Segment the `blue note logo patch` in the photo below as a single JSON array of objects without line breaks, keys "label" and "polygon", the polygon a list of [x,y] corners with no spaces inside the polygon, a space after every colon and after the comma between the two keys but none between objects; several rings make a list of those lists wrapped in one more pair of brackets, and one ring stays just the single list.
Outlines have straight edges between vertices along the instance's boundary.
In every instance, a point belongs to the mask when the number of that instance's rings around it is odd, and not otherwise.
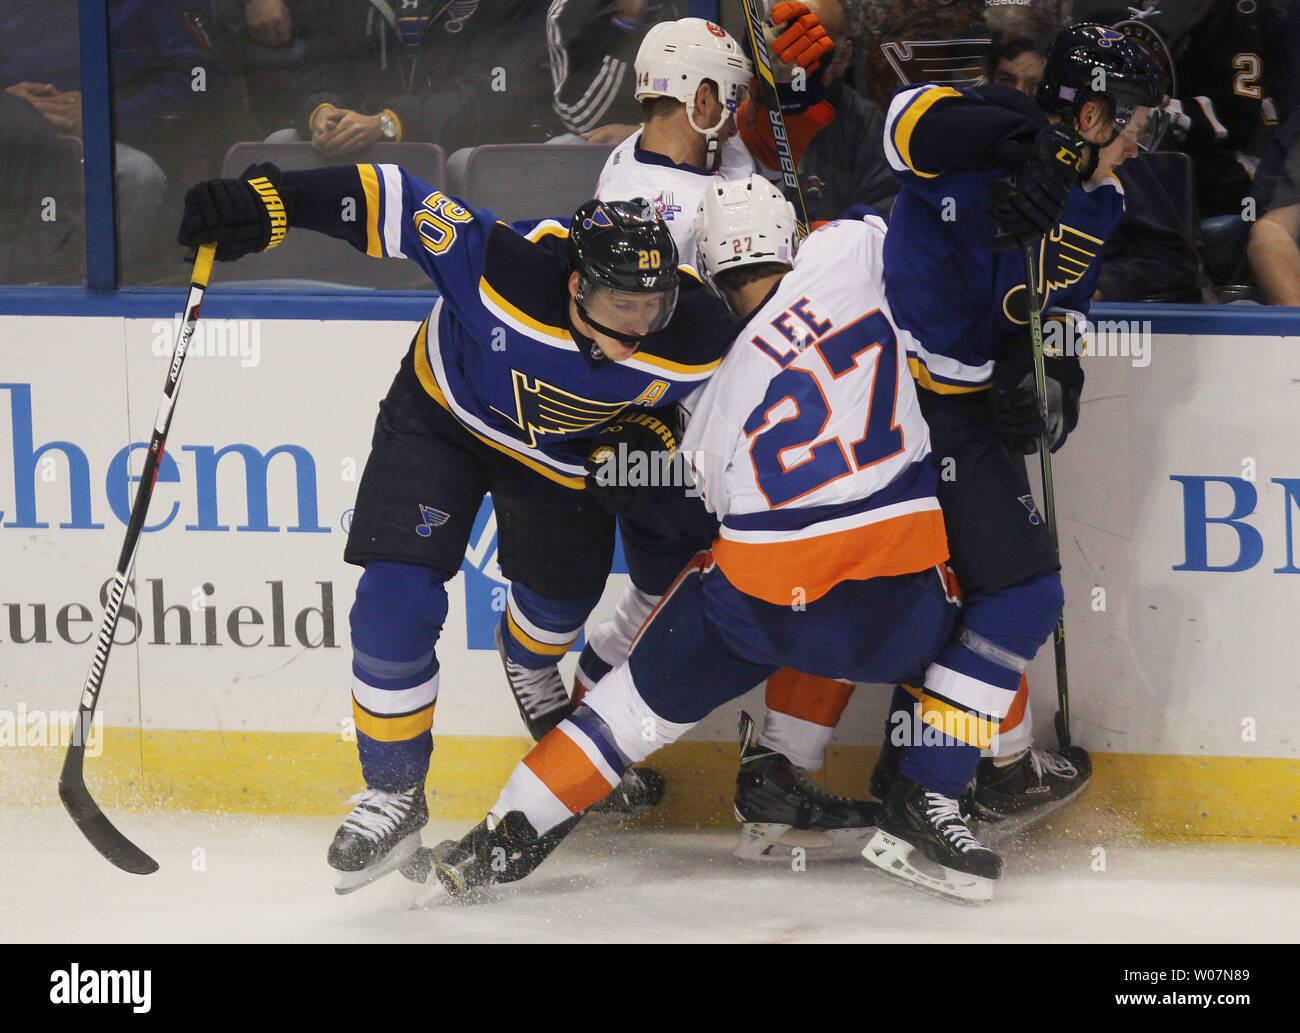
[{"label": "blue note logo patch", "polygon": [[415,532],[422,537],[431,536],[432,528],[444,525],[450,518],[449,514],[430,506],[419,504],[420,516],[422,523],[415,527]]},{"label": "blue note logo patch", "polygon": [[1025,506],[1029,514],[1029,523],[1036,526],[1042,521],[1037,507],[1035,497],[1031,494],[1019,496],[1019,501]]}]

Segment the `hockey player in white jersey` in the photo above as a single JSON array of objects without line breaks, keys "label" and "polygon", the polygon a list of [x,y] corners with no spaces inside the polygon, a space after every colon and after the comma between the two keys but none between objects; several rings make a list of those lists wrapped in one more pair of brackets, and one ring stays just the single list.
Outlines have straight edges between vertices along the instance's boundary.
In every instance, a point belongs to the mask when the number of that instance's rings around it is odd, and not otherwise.
[{"label": "hockey player in white jersey", "polygon": [[[605,201],[647,196],[667,223],[682,256],[696,255],[692,218],[707,189],[722,179],[746,178],[756,165],[735,134],[729,108],[743,103],[750,68],[736,41],[716,25],[694,17],[658,25],[645,38],[636,58],[636,95],[646,115],[642,128],[612,153],[600,177],[596,195]],[[742,769],[737,781],[736,814],[743,827],[737,854],[747,860],[784,860],[794,843],[819,856],[856,856],[877,821],[878,805],[830,794],[792,761],[783,728],[801,723],[787,719],[773,730],[771,710],[761,736],[742,732]],[[652,502],[638,511],[620,512],[618,521],[630,578],[613,615],[590,631],[575,674],[575,702],[609,670],[626,659],[632,638],[685,563],[714,539],[718,522],[696,499],[671,486],[658,492]],[[789,4],[792,22],[773,31],[775,52],[803,65],[814,79],[830,61],[824,31],[803,5]],[[769,708],[775,695],[823,692],[825,681],[783,669],[768,684]],[[612,800],[629,800],[644,806],[650,795],[635,785],[644,769],[630,769]],[[722,113],[713,104],[718,95],[725,98]],[[713,170],[710,155],[720,158]]]},{"label": "hockey player in white jersey", "polygon": [[926,426],[905,361],[911,337],[894,325],[883,289],[881,259],[885,225],[878,219],[835,222],[809,237],[796,259],[794,209],[758,175],[709,187],[695,222],[702,271],[745,325],[716,375],[690,398],[692,417],[683,442],[704,499],[722,523],[714,547],[683,571],[637,635],[628,659],[604,676],[577,707],[522,760],[485,820],[460,841],[436,847],[435,874],[452,895],[525,877],[547,857],[583,810],[612,790],[627,767],[678,738],[714,709],[786,665],[820,676],[889,684],[903,670],[937,680],[928,714],[936,726],[909,744],[876,833],[863,856],[885,871],[944,895],[970,901],[989,900],[1002,862],[971,835],[956,804],[979,759],[978,739],[992,735],[1008,701],[985,692],[975,679],[953,679],[938,662],[957,634],[956,584],[946,569],[947,545]]},{"label": "hockey player in white jersey", "polygon": [[735,116],[747,93],[753,67],[736,40],[718,26],[698,17],[657,24],[646,34],[635,60],[635,99],[642,104],[644,119],[641,128],[616,147],[605,163],[596,188],[596,196],[603,199],[625,199],[636,195],[650,199],[668,226],[686,261],[694,254],[691,226],[697,204],[716,173],[726,179],[744,178],[755,170],[754,162],[736,132]]}]

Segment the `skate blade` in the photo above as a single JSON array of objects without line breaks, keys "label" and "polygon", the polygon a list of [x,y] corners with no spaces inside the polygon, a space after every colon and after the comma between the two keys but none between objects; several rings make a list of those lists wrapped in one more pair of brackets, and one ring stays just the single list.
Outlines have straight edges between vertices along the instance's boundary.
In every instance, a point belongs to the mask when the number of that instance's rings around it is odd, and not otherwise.
[{"label": "skate blade", "polygon": [[354,872],[338,872],[335,885],[336,895],[347,895],[400,868],[404,862],[420,849],[421,839],[420,832],[416,831],[404,838],[383,858],[375,864]]},{"label": "skate blade", "polygon": [[1002,842],[1019,834],[1030,830],[1082,796],[1090,784],[1090,780],[1068,796],[1041,807],[1029,809],[1020,813],[997,819],[992,819],[987,816],[987,812],[974,811],[972,832],[980,839],[990,845]]},{"label": "skate blade", "polygon": [[943,876],[939,877],[920,870],[913,865],[911,859],[916,850],[914,846],[896,838],[881,830],[877,830],[861,853],[866,860],[888,876],[906,882],[914,888],[960,904],[976,906],[988,903],[993,898],[993,880],[983,877],[956,871],[926,859],[927,863],[943,872]]},{"label": "skate blade", "polygon": [[742,825],[739,839],[733,853],[739,861],[754,864],[789,864],[798,859],[815,861],[850,860],[860,856],[864,846],[876,830],[872,827],[825,830],[800,830],[787,824],[750,822]]}]

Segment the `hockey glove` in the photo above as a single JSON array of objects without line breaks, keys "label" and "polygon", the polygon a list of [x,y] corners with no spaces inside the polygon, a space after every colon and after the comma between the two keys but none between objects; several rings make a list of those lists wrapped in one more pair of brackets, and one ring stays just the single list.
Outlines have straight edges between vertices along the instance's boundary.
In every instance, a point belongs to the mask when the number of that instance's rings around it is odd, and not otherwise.
[{"label": "hockey glove", "polygon": [[800,114],[824,100],[825,90],[823,76],[833,59],[834,44],[817,17],[804,3],[783,0],[772,7],[771,21],[778,36],[771,45],[773,58],[797,67],[790,82],[777,82],[777,92],[782,112],[787,115]]},{"label": "hockey glove", "polygon": [[1040,130],[1026,156],[1015,170],[1011,179],[994,181],[988,189],[991,213],[999,234],[1016,239],[1034,238],[1049,233],[1060,220],[1072,186],[1078,183],[1085,156],[1085,142],[1074,132],[1061,125],[1052,125]]},{"label": "hockey glove", "polygon": [[251,165],[239,179],[215,179],[202,182],[187,190],[178,241],[188,247],[211,243],[218,244],[215,256],[218,261],[233,261],[248,254],[277,246],[285,235],[293,210],[293,190],[281,185],[281,172],[274,164]]},{"label": "hockey glove", "polygon": [[1023,344],[1016,356],[1009,356],[996,364],[989,398],[1001,435],[1009,450],[1025,455],[1037,453],[1040,436],[1046,431],[1051,443],[1050,452],[1058,451],[1077,424],[1084,374],[1077,357],[1062,358],[1045,356],[1044,361],[1047,413],[1045,420],[1037,395],[1032,358],[1025,359]]},{"label": "hockey glove", "polygon": [[675,432],[660,416],[650,412],[637,412],[618,419],[603,428],[597,436],[585,464],[587,489],[605,510],[616,514],[638,510],[648,504],[661,480],[661,473],[667,470],[678,444]]}]

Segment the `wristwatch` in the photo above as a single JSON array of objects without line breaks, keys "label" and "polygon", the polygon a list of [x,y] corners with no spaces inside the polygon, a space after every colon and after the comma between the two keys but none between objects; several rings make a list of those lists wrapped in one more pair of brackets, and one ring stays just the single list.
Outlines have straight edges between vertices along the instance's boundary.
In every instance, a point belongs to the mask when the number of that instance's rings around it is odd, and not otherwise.
[{"label": "wristwatch", "polygon": [[392,114],[385,111],[378,115],[379,121],[379,125],[382,136],[385,141],[395,141],[397,138],[397,124]]}]

